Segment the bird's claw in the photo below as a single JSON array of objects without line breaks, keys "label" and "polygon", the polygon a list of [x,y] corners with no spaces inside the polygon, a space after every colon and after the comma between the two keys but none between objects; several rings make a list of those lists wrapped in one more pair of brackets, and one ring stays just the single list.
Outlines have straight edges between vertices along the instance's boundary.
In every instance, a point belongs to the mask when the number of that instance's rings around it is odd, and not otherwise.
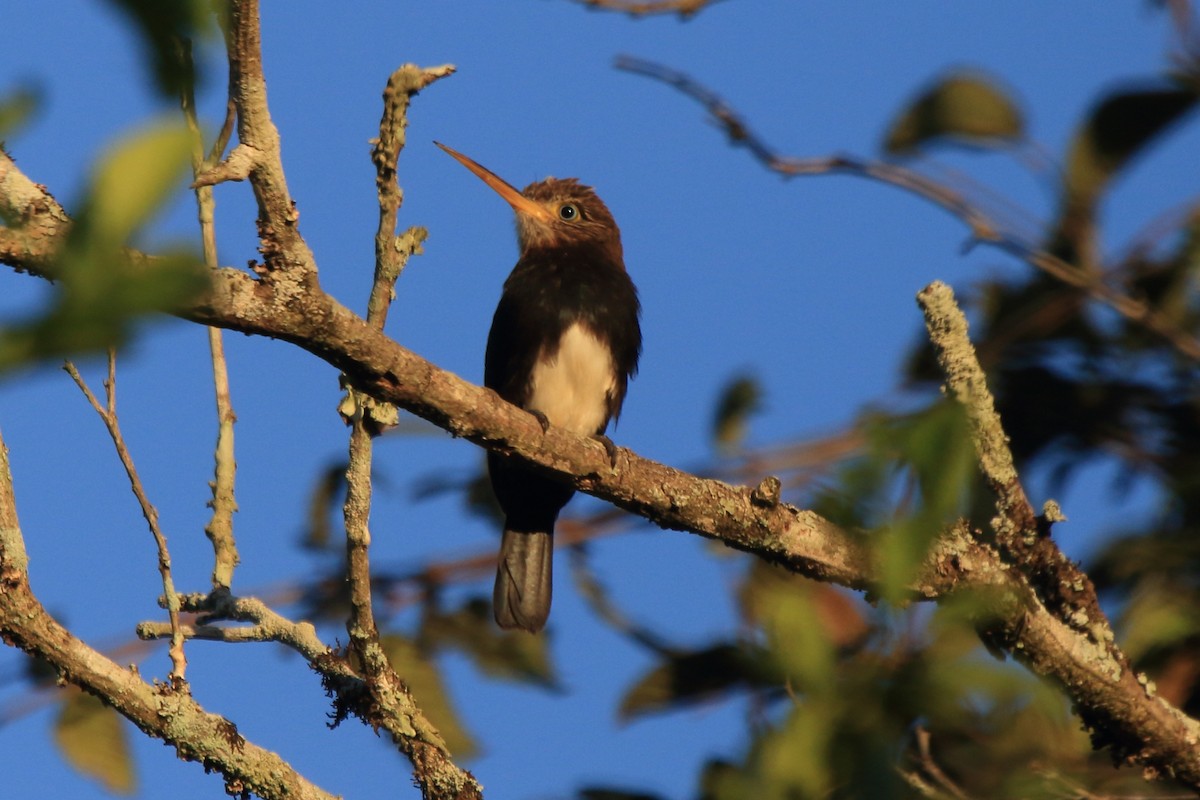
[{"label": "bird's claw", "polygon": [[538,422],[544,435],[550,429],[551,424],[547,416],[542,411],[531,409],[526,409]]},{"label": "bird's claw", "polygon": [[606,434],[595,434],[592,438],[604,446],[610,462],[610,467],[615,468],[617,464],[618,448]]}]

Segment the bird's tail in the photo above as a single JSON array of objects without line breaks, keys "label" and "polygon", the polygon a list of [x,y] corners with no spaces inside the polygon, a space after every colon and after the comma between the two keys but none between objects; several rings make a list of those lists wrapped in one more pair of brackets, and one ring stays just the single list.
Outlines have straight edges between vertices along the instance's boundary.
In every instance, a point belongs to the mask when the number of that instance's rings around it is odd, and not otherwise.
[{"label": "bird's tail", "polygon": [[499,626],[507,629],[518,628],[535,633],[543,628],[550,612],[552,589],[552,565],[553,547],[552,530],[542,531],[514,530],[506,523],[501,544],[494,593],[494,615]]}]

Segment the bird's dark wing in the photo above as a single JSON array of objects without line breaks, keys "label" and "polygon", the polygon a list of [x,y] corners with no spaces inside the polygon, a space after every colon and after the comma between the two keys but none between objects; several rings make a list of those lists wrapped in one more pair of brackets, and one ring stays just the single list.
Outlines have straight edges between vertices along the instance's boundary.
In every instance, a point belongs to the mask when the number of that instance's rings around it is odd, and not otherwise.
[{"label": "bird's dark wing", "polygon": [[547,338],[546,322],[519,285],[509,280],[495,312],[488,338],[485,359],[484,385],[492,389],[508,402],[523,407],[528,403],[531,390],[530,380],[534,366]]},{"label": "bird's dark wing", "polygon": [[624,269],[595,270],[589,282],[590,296],[587,303],[589,325],[605,342],[610,349],[616,371],[614,388],[607,399],[609,419],[615,420],[619,417],[629,381],[636,373],[642,346],[640,323],[640,305],[635,287]]}]

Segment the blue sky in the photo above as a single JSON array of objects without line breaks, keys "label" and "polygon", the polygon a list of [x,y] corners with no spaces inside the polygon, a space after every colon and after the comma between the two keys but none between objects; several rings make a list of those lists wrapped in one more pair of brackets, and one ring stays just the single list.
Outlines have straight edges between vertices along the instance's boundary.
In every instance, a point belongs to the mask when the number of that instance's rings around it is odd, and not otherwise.
[{"label": "blue sky", "polygon": [[[653,59],[689,73],[731,102],[767,141],[789,155],[877,154],[886,125],[914,93],[950,68],[973,67],[1000,78],[1023,106],[1031,138],[1051,156],[1061,154],[1083,112],[1105,87],[1162,70],[1168,20],[1145,3],[721,2],[687,23],[595,13],[564,0],[453,3],[267,3],[263,23],[269,97],[303,233],[317,255],[323,287],[354,309],[365,306],[377,213],[368,141],[376,133],[385,78],[399,63],[455,64],[459,71],[414,100],[400,174],[406,197],[400,224],[427,226],[431,239],[400,280],[387,331],[405,346],[472,381],[481,379],[483,345],[500,286],[516,257],[511,213],[503,202],[431,144],[438,138],[519,186],[548,175],[575,176],[597,188],[621,226],[628,268],[642,294],[645,353],[614,440],[646,456],[684,467],[709,460],[708,428],[718,389],[733,375],[748,370],[764,384],[767,406],[750,431],[751,445],[836,431],[869,404],[893,397],[901,356],[921,332],[914,293],[936,278],[965,292],[976,279],[1025,269],[986,247],[962,253],[967,231],[949,215],[895,189],[842,176],[783,181],[728,145],[695,104],[662,85],[611,68],[618,53]],[[449,688],[486,754],[469,765],[492,797],[565,798],[583,781],[642,787],[672,798],[689,797],[701,762],[741,754],[744,707],[727,704],[619,726],[614,712],[622,692],[651,662],[592,616],[576,593],[560,557],[551,635],[565,695],[483,680],[463,658],[445,659]],[[10,448],[35,588],[48,606],[97,647],[126,642],[136,621],[157,616],[154,550],[101,426],[65,374],[51,364],[0,381],[0,427]],[[315,475],[345,453],[335,371],[290,345],[236,335],[227,337],[238,426],[240,592],[262,592],[303,581],[317,562],[294,546]],[[11,3],[5,10],[6,49],[0,60],[0,93],[30,81],[43,93],[39,113],[7,146],[25,172],[71,207],[89,164],[115,140],[163,109],[149,90],[136,41],[106,3],[65,0],[53,4]],[[118,398],[127,438],[170,539],[178,586],[204,589],[211,562],[203,530],[214,430],[204,331],[171,319],[146,325],[121,359]],[[326,731],[327,701],[302,661],[271,647],[196,643],[189,648],[194,693],[203,704],[234,719],[245,735],[279,752],[324,788],[352,797],[409,796],[409,765],[355,722]],[[681,643],[705,644],[735,622],[727,591],[737,563],[713,560],[696,536],[643,529],[594,547],[595,568],[625,608]],[[433,433],[381,440],[377,450],[382,481],[373,517],[376,565],[397,568],[484,551],[497,542],[489,525],[461,514],[458,497],[414,503],[410,486],[426,474],[468,475],[482,457],[474,446]],[[1200,135],[1194,125],[1176,131],[1120,181],[1104,209],[1109,248],[1195,192]],[[52,740],[53,706],[47,705],[0,728],[8,797],[105,797],[59,761]],[[1107,468],[1099,464],[1063,503],[1072,523],[1058,528],[1067,552],[1080,558],[1149,502],[1145,486],[1121,505],[1105,496]],[[1041,220],[1054,212],[1053,175],[1031,175],[1009,155],[939,155]],[[218,780],[131,731],[144,796],[210,797],[221,791]],[[250,190],[242,184],[218,187],[220,262],[237,266],[256,256]],[[47,293],[36,280],[0,272],[0,320],[17,319]],[[192,201],[184,193],[151,234],[151,243],[195,238]],[[219,122],[224,74],[214,69],[200,103],[210,127]],[[142,675],[166,676],[166,653],[157,650],[142,663]],[[0,677],[21,669],[19,655],[0,650]],[[0,684],[0,710],[18,701],[12,682]],[[81,363],[98,388],[99,363]],[[490,578],[457,591],[489,592]]]}]

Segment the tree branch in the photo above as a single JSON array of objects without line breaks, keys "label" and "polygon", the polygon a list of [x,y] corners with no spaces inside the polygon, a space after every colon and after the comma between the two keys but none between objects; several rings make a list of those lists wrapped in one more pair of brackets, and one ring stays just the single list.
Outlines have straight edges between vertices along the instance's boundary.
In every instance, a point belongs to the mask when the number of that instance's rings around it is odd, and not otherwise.
[{"label": "tree branch", "polygon": [[687,75],[657,63],[621,55],[615,62],[616,68],[664,82],[703,105],[717,125],[724,130],[733,145],[745,148],[768,169],[786,177],[847,174],[893,186],[923,198],[946,210],[969,227],[973,238],[997,247],[1067,285],[1079,290],[1109,307],[1121,316],[1157,335],[1190,360],[1200,361],[1200,339],[1175,325],[1171,320],[1146,303],[1124,294],[1091,274],[1005,231],[1005,226],[954,189],[900,165],[841,154],[823,157],[801,158],[781,155],[763,141],[735,111],[716,94]]},{"label": "tree branch", "polygon": [[[211,484],[212,499],[209,504],[213,513],[204,531],[214,546],[214,564],[211,581],[214,590],[231,588],[235,568],[240,561],[233,529],[233,515],[237,510],[235,491],[236,465],[234,442],[234,426],[237,420],[232,405],[227,365],[221,329],[210,326],[207,330],[212,364],[215,406],[218,430],[214,456],[214,477]],[[193,177],[197,178],[219,160],[227,145],[237,116],[237,108],[231,96],[228,100],[225,120],[207,156],[204,151],[203,136],[196,113],[193,88],[189,85],[181,96],[181,109],[191,136]],[[211,186],[194,184],[204,261],[209,271],[219,267],[215,228],[215,203]],[[185,54],[191,59],[190,44]]]},{"label": "tree branch", "polygon": [[[868,589],[877,583],[867,538],[840,528],[810,511],[755,499],[753,489],[700,478],[619,449],[615,468],[600,444],[553,426],[546,433],[528,414],[410,352],[318,289],[298,297],[274,282],[225,267],[215,274],[211,291],[175,313],[185,319],[292,342],[333,365],[379,401],[393,403],[479,445],[518,456],[540,470],[665,527],[690,531],[814,578],[857,589]],[[1151,693],[1113,654],[1114,645],[1101,645],[1043,607],[1025,579],[992,550],[958,528],[944,533],[909,588],[914,597],[937,599],[959,589],[980,589],[995,600],[995,611],[1009,635],[1005,646],[1032,669],[1057,681],[1087,723],[1107,730],[1119,757],[1162,770],[1200,789],[1200,750],[1186,743],[1200,740],[1200,725]],[[11,237],[0,228],[0,258],[18,269],[53,278],[52,240]]]},{"label": "tree branch", "polygon": [[158,511],[149,499],[121,431],[116,405],[116,353],[111,348],[108,352],[108,373],[104,383],[106,402],[102,405],[71,361],[66,362],[64,368],[104,423],[127,475],[130,485],[155,542],[159,570],[163,586],[165,606],[169,616],[171,632],[169,654],[172,664],[170,678],[175,689],[186,690],[185,676],[187,663],[183,645],[184,638],[180,629],[178,594],[175,589],[171,569],[171,562],[166,538],[159,524]]},{"label": "tree branch", "polygon": [[224,774],[226,791],[234,795],[251,792],[265,798],[300,798],[304,800],[335,800],[333,796],[306,780],[279,756],[244,739],[229,720],[204,710],[188,693],[169,684],[153,686],[83,643],[57,622],[36,599],[28,582],[27,559],[18,520],[7,448],[0,439],[0,631],[6,641],[56,666],[64,677],[110,705],[148,735],[172,745],[181,759],[195,761]]},{"label": "tree branch", "polygon": [[[373,398],[355,388],[352,380],[346,404],[350,432],[344,517],[351,614],[347,624],[350,646],[364,675],[363,686],[371,702],[356,704],[363,719],[372,720],[382,708],[390,717],[403,719],[404,730],[392,729],[394,741],[411,760],[418,785],[426,798],[482,798],[482,789],[470,773],[456,766],[439,731],[426,717],[390,663],[380,639],[373,611],[369,549],[371,540],[369,522],[372,494],[373,436],[396,417],[394,406],[380,406]],[[411,97],[431,82],[454,72],[451,66],[423,70],[413,65],[404,65],[391,75],[384,93],[384,110],[372,158],[376,166],[380,214],[376,242],[376,264],[365,325],[381,335],[394,291],[394,287],[410,256],[417,251],[426,235],[423,230],[394,235],[403,194],[396,180],[396,165],[405,141],[406,111]]]}]

